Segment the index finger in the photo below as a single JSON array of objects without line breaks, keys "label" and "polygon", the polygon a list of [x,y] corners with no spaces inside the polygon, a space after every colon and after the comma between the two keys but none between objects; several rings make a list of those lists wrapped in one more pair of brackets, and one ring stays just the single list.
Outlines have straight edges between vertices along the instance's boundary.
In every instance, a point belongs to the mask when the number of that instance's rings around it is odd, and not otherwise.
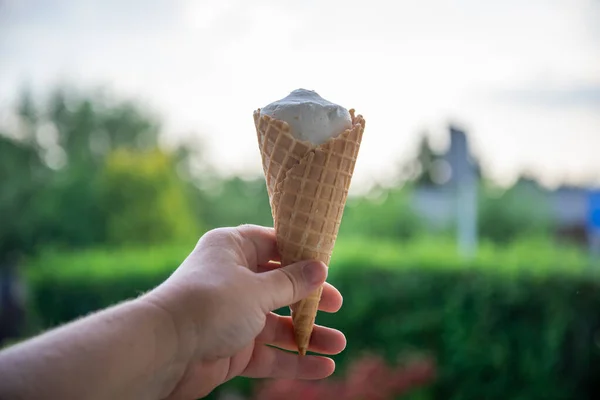
[{"label": "index finger", "polygon": [[250,268],[255,272],[260,264],[267,264],[272,261],[278,262],[281,258],[277,245],[276,237],[274,228],[265,227],[256,225],[246,224],[235,228],[243,240],[242,246]]}]

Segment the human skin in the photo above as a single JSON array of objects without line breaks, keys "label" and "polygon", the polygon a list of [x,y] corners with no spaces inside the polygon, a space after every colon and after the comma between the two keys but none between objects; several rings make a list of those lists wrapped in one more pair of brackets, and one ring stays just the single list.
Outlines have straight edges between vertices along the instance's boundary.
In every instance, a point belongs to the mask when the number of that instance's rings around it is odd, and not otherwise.
[{"label": "human skin", "polygon": [[[219,385],[237,376],[270,378],[322,379],[333,373],[336,364],[329,357],[316,355],[302,356],[286,350],[295,350],[292,322],[290,317],[276,315],[273,310],[298,302],[322,284],[324,288],[319,310],[336,313],[342,305],[342,296],[334,287],[326,283],[327,267],[320,262],[306,261],[281,268],[278,262],[279,258],[273,229],[250,225],[234,228],[221,228],[206,233],[191,253],[166,281],[148,293],[44,333],[0,352],[0,399],[193,399],[205,396]],[[337,354],[345,348],[346,339],[340,331],[316,325],[311,340],[309,351],[326,355]]]}]

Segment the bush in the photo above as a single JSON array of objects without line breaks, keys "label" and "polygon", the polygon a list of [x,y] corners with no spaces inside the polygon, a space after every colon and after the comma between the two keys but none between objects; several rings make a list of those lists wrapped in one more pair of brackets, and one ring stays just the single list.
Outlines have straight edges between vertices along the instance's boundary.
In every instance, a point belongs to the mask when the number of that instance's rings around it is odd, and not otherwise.
[{"label": "bush", "polygon": [[599,353],[593,337],[600,325],[597,309],[600,304],[600,281],[565,275],[507,277],[497,273],[477,271],[440,271],[417,269],[411,271],[350,271],[335,276],[335,283],[345,296],[344,310],[337,316],[320,314],[317,322],[341,329],[348,337],[348,348],[339,358],[341,365],[358,352],[367,349],[388,358],[408,349],[426,349],[434,354],[439,366],[439,378],[431,390],[432,398],[449,399],[543,399],[594,398],[596,381],[600,375]]},{"label": "bush", "polygon": [[[347,350],[335,357],[341,375],[352,360],[369,351],[393,363],[403,353],[428,351],[437,361],[437,380],[420,394],[418,398],[463,399],[541,399],[594,398],[600,391],[600,352],[597,345],[600,328],[600,276],[587,267],[586,257],[574,251],[534,241],[501,249],[485,244],[476,259],[466,264],[454,255],[454,243],[419,240],[409,244],[379,242],[368,244],[350,241],[340,241],[333,256],[329,281],[336,285],[344,295],[344,306],[340,312],[332,315],[320,313],[316,321],[343,330],[348,340]],[[45,326],[51,326],[136,295],[151,288],[168,276],[192,248],[187,246],[113,252],[97,250],[70,255],[48,253],[30,264],[29,276],[32,304],[39,313]],[[230,384],[250,393],[253,382],[237,378]]]},{"label": "bush", "polygon": [[39,258],[31,261],[26,275],[29,284],[30,296],[29,300],[33,311],[38,317],[43,328],[59,324],[127,299],[135,297],[164,281],[190,251],[195,243],[190,243],[186,246],[150,247],[135,249],[96,249],[69,254],[50,251],[41,254]]}]

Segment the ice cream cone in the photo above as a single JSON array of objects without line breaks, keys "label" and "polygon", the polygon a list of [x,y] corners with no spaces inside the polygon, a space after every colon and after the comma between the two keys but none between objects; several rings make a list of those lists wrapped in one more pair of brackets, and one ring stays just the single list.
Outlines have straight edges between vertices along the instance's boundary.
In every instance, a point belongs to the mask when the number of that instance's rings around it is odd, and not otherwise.
[{"label": "ice cream cone", "polygon": [[[289,124],[262,114],[259,109],[253,113],[255,123],[279,250],[282,258],[281,265],[285,266],[302,260],[315,259],[329,265],[330,260],[337,236],[365,126],[365,121],[361,115],[355,116],[351,109],[352,127],[339,135],[318,146],[295,139],[290,132]],[[309,296],[291,306],[295,338],[299,353],[304,355],[308,347],[322,291],[321,287]]]}]

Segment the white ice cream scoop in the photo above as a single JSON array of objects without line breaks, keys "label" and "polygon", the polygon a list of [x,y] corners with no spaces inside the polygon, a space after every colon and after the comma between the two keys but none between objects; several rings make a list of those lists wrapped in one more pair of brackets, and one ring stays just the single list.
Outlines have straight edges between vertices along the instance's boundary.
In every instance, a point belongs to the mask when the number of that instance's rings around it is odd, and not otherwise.
[{"label": "white ice cream scoop", "polygon": [[260,110],[261,115],[267,115],[273,118],[287,122],[291,129],[291,133],[296,139],[309,142],[315,145],[319,145],[338,135],[353,126],[350,114],[347,109],[324,99],[314,91],[303,89],[298,89],[293,91],[286,97],[270,104]]}]

